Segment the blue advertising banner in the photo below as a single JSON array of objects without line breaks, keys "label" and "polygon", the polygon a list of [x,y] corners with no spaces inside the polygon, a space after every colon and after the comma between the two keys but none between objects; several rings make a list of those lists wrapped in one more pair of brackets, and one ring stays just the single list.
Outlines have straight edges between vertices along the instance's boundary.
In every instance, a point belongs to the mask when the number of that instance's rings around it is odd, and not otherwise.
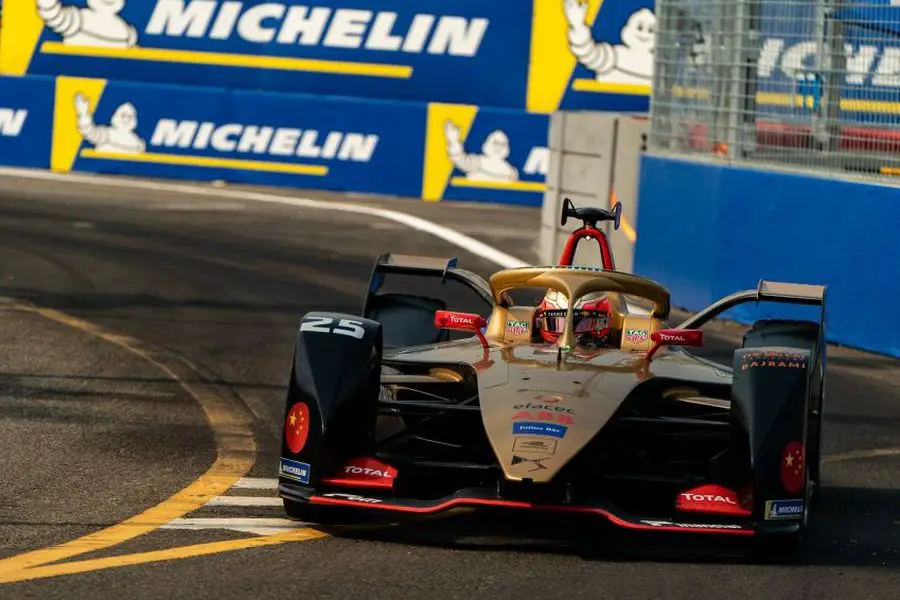
[{"label": "blue advertising banner", "polygon": [[404,0],[319,0],[314,4],[293,0],[274,2],[256,0],[3,0],[4,26],[0,42],[0,73],[12,75],[35,74],[61,75],[154,83],[176,83],[268,91],[283,91],[389,99],[451,102],[521,107],[526,93],[531,27],[531,2],[515,11],[503,3],[474,0],[433,0],[425,4]]},{"label": "blue advertising banner", "polygon": [[85,171],[155,177],[229,181],[319,189],[417,196],[421,187],[422,155],[426,116],[425,105],[342,98],[330,98],[181,86],[136,84],[102,80],[59,77],[57,83],[51,167],[57,171]]},{"label": "blue advertising banner", "polygon": [[[846,123],[879,123],[900,110],[900,6],[890,6],[887,1],[877,4],[871,0],[849,0],[835,16],[844,24],[844,57],[846,61],[846,73],[838,82],[842,86],[841,101],[842,117]],[[817,4],[815,0],[802,0],[786,5],[771,1],[762,4],[762,45],[757,73],[759,84],[757,104],[769,114],[783,118],[790,117],[800,122],[807,121],[820,110],[824,85],[824,73],[817,72],[815,60],[820,46],[814,32]]]},{"label": "blue advertising banner", "polygon": [[428,106],[428,119],[422,197],[427,200],[451,199],[480,201],[538,206],[542,204],[549,158],[548,139],[549,116],[539,114],[530,114],[522,111],[482,108],[471,106],[432,104]]},{"label": "blue advertising banner", "polygon": [[653,71],[656,21],[654,0],[534,0],[534,10],[527,107],[531,112],[548,113],[558,110],[592,110],[643,113],[648,111]]},{"label": "blue advertising banner", "polygon": [[50,144],[53,119],[54,78],[24,78],[0,77],[0,157],[6,166],[45,168],[49,168]]},{"label": "blue advertising banner", "polygon": [[45,168],[60,172],[87,172],[202,181],[218,180],[274,186],[424,198],[430,201],[457,200],[541,206],[550,156],[548,145],[549,116],[522,111],[453,104],[401,102],[251,91],[195,86],[145,84],[63,76],[55,78],[32,76],[0,78],[0,165]]}]

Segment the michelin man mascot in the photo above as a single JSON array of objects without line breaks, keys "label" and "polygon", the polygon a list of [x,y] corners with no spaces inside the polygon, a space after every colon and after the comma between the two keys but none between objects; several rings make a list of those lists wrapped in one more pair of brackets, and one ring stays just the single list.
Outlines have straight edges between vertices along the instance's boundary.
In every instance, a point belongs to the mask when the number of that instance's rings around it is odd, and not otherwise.
[{"label": "michelin man mascot", "polygon": [[655,41],[656,17],[651,10],[644,8],[632,13],[621,31],[622,44],[614,45],[594,40],[586,21],[588,7],[579,0],[563,0],[566,18],[569,24],[568,37],[570,48],[580,63],[595,73],[597,81],[619,84],[648,85],[652,84],[653,68],[653,56]]},{"label": "michelin man mascot", "polygon": [[79,92],[74,99],[78,130],[84,139],[93,145],[98,152],[118,154],[140,154],[144,152],[146,147],[144,140],[134,133],[137,126],[137,110],[131,103],[124,103],[117,108],[112,117],[109,126],[99,126],[94,123],[87,98]]},{"label": "michelin man mascot", "polygon": [[508,137],[502,130],[495,130],[486,138],[482,146],[482,154],[467,154],[460,140],[460,134],[459,127],[451,121],[447,121],[445,125],[445,133],[447,144],[448,156],[455,167],[466,173],[467,179],[481,181],[510,182],[517,181],[519,177],[518,170],[506,160],[510,153],[510,146]]},{"label": "michelin man mascot", "polygon": [[119,48],[131,48],[137,45],[137,32],[135,28],[122,19],[119,15],[125,4],[125,0],[87,0],[87,8],[81,8],[61,5],[60,0],[36,0],[38,13],[48,28],[63,37],[63,44],[73,46],[85,46]]}]

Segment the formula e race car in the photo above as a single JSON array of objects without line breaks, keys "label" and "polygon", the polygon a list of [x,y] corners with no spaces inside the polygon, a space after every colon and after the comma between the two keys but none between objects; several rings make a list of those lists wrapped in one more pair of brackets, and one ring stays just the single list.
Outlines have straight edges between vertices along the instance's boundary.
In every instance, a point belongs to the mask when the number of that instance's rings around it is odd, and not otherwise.
[{"label": "formula e race car", "polygon": [[[385,254],[377,258],[360,315],[310,311],[300,323],[287,397],[279,471],[279,490],[288,516],[306,521],[339,522],[353,511],[426,514],[464,506],[585,513],[626,529],[745,536],[767,550],[795,550],[806,530],[810,501],[819,483],[821,423],[827,348],[823,337],[826,289],[822,286],[760,281],[757,288],[727,296],[674,327],[669,324],[670,294],[662,285],[640,276],[616,271],[606,235],[596,224],[612,220],[618,228],[620,211],[576,207],[566,200],[561,221],[573,216],[584,222],[570,237],[559,265],[500,270],[487,280],[457,267],[456,260]],[[815,320],[759,320],[749,329],[729,368],[692,354],[684,348],[703,345],[702,325],[736,304],[764,301],[816,305]],[[586,238],[599,243],[603,268],[572,267],[576,245]],[[480,310],[453,312],[439,292],[453,282]],[[391,277],[414,278],[413,293],[388,292]],[[438,292],[424,293],[429,282]]]}]

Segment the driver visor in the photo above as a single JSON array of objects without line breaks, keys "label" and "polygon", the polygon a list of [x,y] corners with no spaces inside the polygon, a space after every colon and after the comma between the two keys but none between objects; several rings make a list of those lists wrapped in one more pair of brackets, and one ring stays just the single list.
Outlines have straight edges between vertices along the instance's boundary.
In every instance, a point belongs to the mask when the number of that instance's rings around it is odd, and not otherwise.
[{"label": "driver visor", "polygon": [[[605,312],[589,310],[575,310],[573,313],[573,329],[576,334],[592,332],[598,332],[608,328],[609,319]],[[563,332],[565,325],[566,310],[562,309],[545,310],[541,315],[539,324],[542,329],[548,333],[559,334]]]}]

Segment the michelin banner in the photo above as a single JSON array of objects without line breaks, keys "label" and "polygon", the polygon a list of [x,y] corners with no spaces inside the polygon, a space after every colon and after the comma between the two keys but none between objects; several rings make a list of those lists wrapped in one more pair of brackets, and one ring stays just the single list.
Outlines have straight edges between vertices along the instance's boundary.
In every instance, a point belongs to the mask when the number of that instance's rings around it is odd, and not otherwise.
[{"label": "michelin banner", "polygon": [[519,111],[484,108],[468,105],[431,104],[270,93],[191,86],[141,84],[88,78],[0,77],[0,164],[53,169],[58,172],[78,171],[200,181],[219,180],[241,183],[422,198],[432,201],[451,199],[533,205],[541,205],[548,158],[547,141],[548,117]]},{"label": "michelin banner", "polygon": [[419,193],[422,169],[421,153],[426,109],[421,105],[345,98],[341,99],[166,85],[155,86],[102,80],[61,77],[57,82],[51,165],[55,171],[84,171],[167,178],[214,180],[321,189],[415,196]]},{"label": "michelin banner", "polygon": [[423,182],[421,197],[427,200],[472,200],[538,206],[542,204],[549,157],[548,139],[549,119],[546,115],[532,114],[519,111],[439,104],[429,104],[424,155]]},{"label": "michelin banner", "polygon": [[0,158],[5,166],[48,168],[50,155],[54,100],[54,80],[50,78],[16,78],[0,77]]},{"label": "michelin banner", "polygon": [[[835,10],[834,18],[842,24],[844,39],[843,50],[846,74],[839,79],[842,86],[840,105],[844,121],[859,123],[882,123],[900,110],[900,5],[892,0],[847,0],[840,9]],[[822,7],[814,0],[795,0],[790,7],[771,1],[762,5],[762,30],[763,40],[757,72],[759,87],[757,102],[764,111],[775,116],[791,116],[796,120],[822,114],[825,70],[815,66],[820,45],[815,36],[816,11]],[[789,10],[790,19],[784,18]]]},{"label": "michelin banner", "polygon": [[407,0],[319,0],[314,5],[296,0],[278,2],[219,0],[4,0],[5,25],[0,53],[0,72],[7,74],[51,74],[146,82],[177,83],[270,91],[284,91],[422,101],[436,98],[451,102],[514,106],[521,103],[526,89],[531,24],[529,10],[510,11],[507,5],[479,0],[432,0],[424,4]]},{"label": "michelin banner", "polygon": [[426,5],[408,0],[319,0],[314,5],[294,0],[277,2],[222,0],[2,0],[5,25],[0,36],[0,75],[40,74],[248,89],[506,107],[547,114],[560,108],[646,112],[652,74],[655,19],[652,0],[523,0],[513,4],[475,0],[433,0]]}]

